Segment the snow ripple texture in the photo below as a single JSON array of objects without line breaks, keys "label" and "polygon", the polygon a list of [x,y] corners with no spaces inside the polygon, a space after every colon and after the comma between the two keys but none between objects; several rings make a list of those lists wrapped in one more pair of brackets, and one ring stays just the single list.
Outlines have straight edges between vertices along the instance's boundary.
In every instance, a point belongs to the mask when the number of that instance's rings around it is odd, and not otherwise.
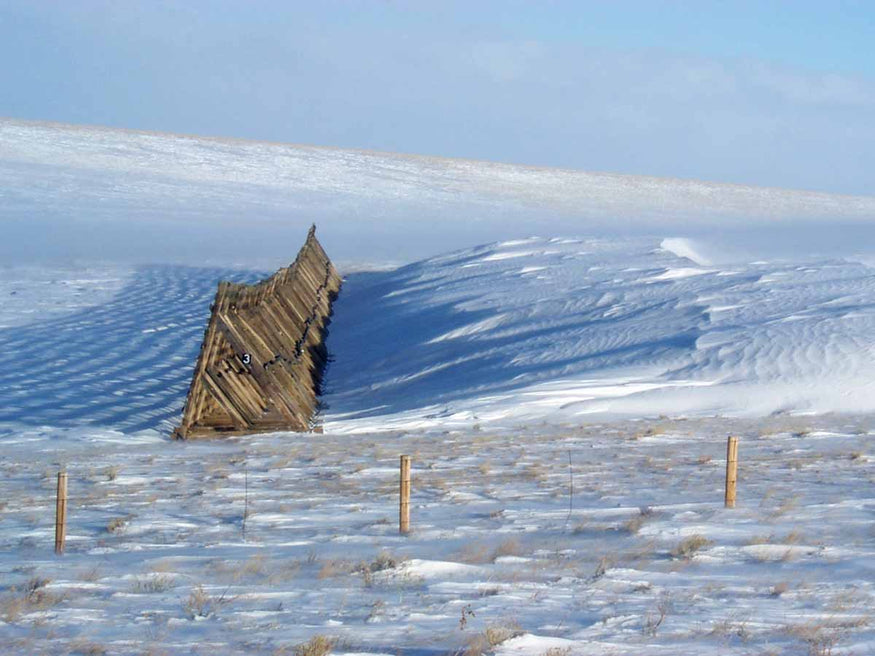
[{"label": "snow ripple texture", "polygon": [[757,263],[720,270],[681,256],[650,239],[610,240],[530,239],[493,245],[432,259],[388,273],[357,276],[349,280],[340,299],[329,345],[337,359],[328,377],[329,420],[338,420],[335,429],[459,422],[544,419],[594,413],[637,414],[720,413],[739,415],[819,411],[867,411],[875,408],[871,372],[875,370],[875,270],[860,264],[841,261]]},{"label": "snow ripple texture", "polygon": [[[585,415],[645,416],[695,414],[764,415],[776,412],[875,411],[872,373],[875,369],[875,269],[845,261],[757,263],[721,269],[696,256],[694,244],[639,238],[621,240],[532,238],[471,248],[392,270],[348,274],[329,331],[328,345],[334,359],[325,382],[325,429],[341,431],[574,420]],[[0,373],[0,423],[36,426],[98,425],[130,433],[150,429],[168,432],[180,414],[218,279],[253,282],[265,273],[162,265],[78,278],[75,286],[59,282],[52,311],[0,329],[0,350],[7,365]],[[46,286],[18,284],[17,304]],[[66,314],[58,309],[66,289],[75,289]],[[90,283],[104,290],[90,297],[83,291]],[[9,273],[0,287],[0,293],[10,293]],[[98,301],[83,310],[85,298]]]},{"label": "snow ripple texture", "polygon": [[231,278],[250,283],[264,276],[232,270],[167,266],[138,268],[113,298],[104,303],[61,316],[48,315],[45,320],[0,330],[0,351],[9,365],[0,372],[0,422],[14,422],[35,426],[68,426],[86,424],[106,426],[129,432],[153,428],[168,431],[181,412],[218,280]]}]

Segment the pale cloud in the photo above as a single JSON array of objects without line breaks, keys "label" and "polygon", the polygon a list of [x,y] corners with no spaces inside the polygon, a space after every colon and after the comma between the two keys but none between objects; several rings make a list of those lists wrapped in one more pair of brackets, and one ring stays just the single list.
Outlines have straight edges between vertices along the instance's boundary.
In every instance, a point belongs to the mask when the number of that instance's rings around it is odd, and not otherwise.
[{"label": "pale cloud", "polygon": [[485,159],[542,165],[872,194],[875,165],[875,80],[865,77],[801,70],[757,60],[680,55],[664,51],[597,48],[568,41],[481,37],[479,33],[407,32],[378,24],[367,29],[321,26],[290,11],[273,21],[254,13],[234,17],[241,20],[206,22],[202,13],[164,2],[159,13],[145,5],[108,3],[99,11],[57,9],[60,17],[50,38],[13,41],[0,39],[0,57],[28,65],[0,68],[0,88],[15,90],[0,97],[0,115],[216,135]]},{"label": "pale cloud", "polygon": [[531,41],[515,43],[487,42],[474,43],[467,49],[471,64],[491,78],[498,82],[504,82],[525,78],[537,73],[541,65],[541,61],[546,50],[541,44]]},{"label": "pale cloud", "polygon": [[758,63],[751,66],[750,78],[754,85],[762,89],[776,94],[789,103],[804,105],[842,106],[872,109],[875,104],[875,83],[864,78],[830,73],[802,73]]}]

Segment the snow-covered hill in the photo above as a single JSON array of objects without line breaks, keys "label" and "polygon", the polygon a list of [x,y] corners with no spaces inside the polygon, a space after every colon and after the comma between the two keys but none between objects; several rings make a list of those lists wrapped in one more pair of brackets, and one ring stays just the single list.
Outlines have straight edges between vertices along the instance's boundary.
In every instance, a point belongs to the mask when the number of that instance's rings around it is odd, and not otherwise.
[{"label": "snow-covered hill", "polygon": [[[348,275],[329,339],[336,360],[328,376],[326,424],[337,431],[443,423],[519,422],[600,415],[872,411],[874,271],[863,265],[875,252],[875,199],[391,154],[4,120],[0,120],[0,206],[6,238],[0,244],[5,263],[27,262],[0,275],[2,346],[8,360],[41,363],[0,372],[0,420],[36,423],[101,423],[123,429],[168,428],[180,410],[216,281],[223,277],[251,281],[292,258],[310,221],[318,220],[321,240]],[[361,271],[350,263],[386,264],[408,261],[399,269]],[[451,252],[410,264],[417,254]]]},{"label": "snow-covered hill", "polygon": [[542,168],[485,162],[131,131],[0,119],[0,213],[5,227],[0,253],[3,262],[59,261],[105,259],[127,262],[258,266],[269,270],[287,263],[309,225],[315,221],[328,252],[341,264],[404,263],[479,244],[538,235],[693,236],[720,259],[806,250],[832,254],[875,253],[875,199],[684,180]]}]

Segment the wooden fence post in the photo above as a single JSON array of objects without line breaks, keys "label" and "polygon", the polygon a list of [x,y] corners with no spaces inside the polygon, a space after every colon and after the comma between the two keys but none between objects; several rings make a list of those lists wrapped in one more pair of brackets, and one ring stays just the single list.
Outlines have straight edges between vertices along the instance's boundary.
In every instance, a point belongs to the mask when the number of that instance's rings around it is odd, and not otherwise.
[{"label": "wooden fence post", "polygon": [[399,524],[399,530],[401,534],[407,534],[409,531],[410,517],[410,493],[411,479],[410,472],[411,470],[410,455],[401,455],[400,460],[400,501]]},{"label": "wooden fence post", "polygon": [[725,508],[734,508],[736,501],[737,468],[738,454],[738,438],[733,436],[729,436],[727,444],[726,480],[725,487]]},{"label": "wooden fence post", "polygon": [[66,532],[67,489],[67,472],[63,470],[58,472],[57,481],[56,506],[55,541],[55,553],[61,555],[64,551]]}]

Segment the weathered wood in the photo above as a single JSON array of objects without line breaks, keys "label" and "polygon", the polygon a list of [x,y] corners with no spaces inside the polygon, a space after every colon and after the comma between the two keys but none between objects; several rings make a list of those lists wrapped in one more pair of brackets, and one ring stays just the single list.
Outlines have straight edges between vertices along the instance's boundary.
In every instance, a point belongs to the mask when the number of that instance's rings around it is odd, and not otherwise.
[{"label": "weathered wood", "polygon": [[180,439],[279,430],[305,431],[309,429],[318,401],[318,391],[327,357],[324,341],[333,301],[340,289],[341,279],[316,238],[313,226],[294,262],[260,283],[245,285],[223,282],[219,285],[192,380],[181,423],[175,433]]},{"label": "weathered wood", "polygon": [[738,437],[729,436],[727,443],[727,455],[726,472],[725,495],[725,508],[734,508],[736,503],[737,464],[738,456]]},{"label": "weathered wood", "polygon": [[402,455],[400,458],[400,497],[399,520],[399,533],[404,534],[409,533],[410,521],[410,500],[411,478],[410,474],[411,468],[410,455]]},{"label": "weathered wood", "polygon": [[57,474],[56,511],[55,534],[55,553],[60,555],[64,553],[66,533],[67,495],[67,472],[62,470]]}]

